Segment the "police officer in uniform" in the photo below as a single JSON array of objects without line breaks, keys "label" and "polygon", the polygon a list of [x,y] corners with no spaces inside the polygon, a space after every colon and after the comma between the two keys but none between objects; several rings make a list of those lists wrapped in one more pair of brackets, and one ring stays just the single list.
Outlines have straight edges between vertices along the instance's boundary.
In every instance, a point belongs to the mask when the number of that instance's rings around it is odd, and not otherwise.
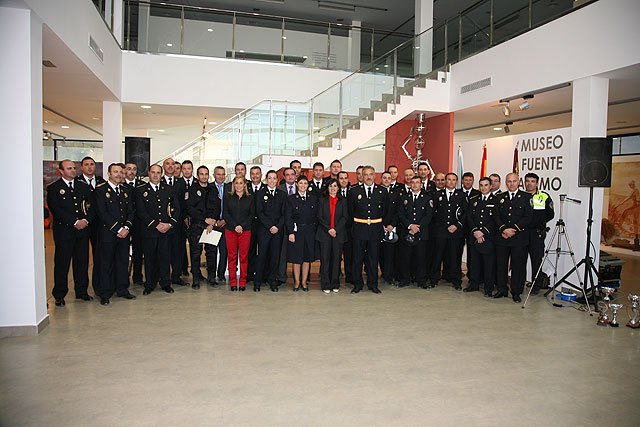
[{"label": "police officer in uniform", "polygon": [[509,265],[511,261],[511,291],[513,301],[517,303],[521,302],[521,294],[523,290],[526,274],[527,247],[529,242],[529,229],[533,220],[532,198],[530,194],[518,189],[519,183],[519,176],[515,173],[509,173],[505,179],[508,190],[497,196],[497,206],[494,220],[499,232],[495,240],[497,265],[496,280],[497,290],[493,298],[507,297],[507,285]]},{"label": "police officer in uniform", "polygon": [[200,289],[200,282],[205,279],[202,275],[200,262],[203,246],[206,254],[207,280],[210,286],[217,287],[216,274],[216,258],[217,254],[216,247],[212,245],[198,243],[205,228],[212,231],[220,214],[220,206],[219,199],[216,188],[209,184],[209,169],[204,165],[197,168],[197,182],[189,190],[189,194],[187,202],[187,207],[190,220],[190,226],[188,231],[191,265],[191,273],[193,277],[192,289]]},{"label": "police officer in uniform", "polygon": [[55,244],[54,267],[54,286],[52,292],[56,306],[65,306],[65,297],[68,291],[67,278],[71,261],[73,260],[73,275],[75,294],[76,299],[88,301],[93,300],[88,291],[88,258],[90,229],[89,225],[94,222],[94,211],[91,192],[88,185],[80,181],[75,180],[76,170],[74,162],[68,159],[60,162],[59,167],[62,178],[47,186],[47,204],[53,216],[53,235]]},{"label": "police officer in uniform", "polygon": [[[396,190],[392,189],[391,184],[391,175],[387,170],[381,174],[381,186],[389,195],[389,203],[388,214],[385,218],[384,227],[384,232],[390,232],[395,229],[398,221],[397,211],[400,193],[398,185]],[[396,242],[381,241],[380,259],[379,263],[383,279],[388,284],[394,285],[395,281],[398,277],[395,266],[396,262]]]},{"label": "police officer in uniform", "polygon": [[100,297],[100,305],[106,305],[110,303],[110,299],[114,292],[120,297],[128,299],[136,299],[129,291],[129,276],[128,272],[129,256],[129,231],[132,226],[134,212],[129,189],[121,184],[124,180],[123,163],[111,163],[108,168],[108,181],[97,186],[95,192],[96,210],[100,223],[98,234],[98,245],[97,256],[100,268],[100,282],[99,289],[93,289]]},{"label": "police officer in uniform", "polygon": [[484,177],[479,180],[480,191],[469,198],[469,204],[466,218],[467,242],[467,263],[469,274],[469,286],[462,291],[467,292],[479,291],[479,283],[484,282],[484,294],[488,297],[492,296],[494,285],[495,248],[493,241],[497,231],[494,219],[494,215],[496,198],[491,194],[491,179]]},{"label": "police officer in uniform", "polygon": [[[175,231],[169,235],[171,256],[170,258],[171,270],[171,283],[182,286],[190,285],[180,277],[183,272],[184,256],[184,229],[176,227]],[[173,188],[179,203],[183,203],[185,195],[184,187],[184,180],[180,184],[181,179],[174,176],[176,171],[175,166],[175,161],[171,158],[166,158],[163,163],[163,170],[164,174],[162,180],[164,184]]]},{"label": "police officer in uniform", "polygon": [[457,180],[457,175],[451,172],[445,175],[445,188],[436,192],[434,198],[434,215],[432,233],[434,242],[433,247],[433,260],[430,278],[432,287],[436,287],[441,277],[441,264],[447,267],[450,280],[456,290],[461,290],[462,275],[461,270],[461,254],[459,248],[463,243],[464,238],[463,223],[467,205],[466,197],[462,191],[456,188]]},{"label": "police officer in uniform", "polygon": [[411,192],[402,196],[398,203],[398,224],[397,228],[399,238],[401,267],[399,272],[401,277],[399,287],[405,287],[409,285],[411,273],[411,264],[415,264],[415,278],[418,286],[427,289],[427,276],[426,263],[417,261],[425,260],[427,243],[429,236],[429,224],[432,218],[434,205],[432,197],[433,192],[428,192],[424,189],[420,176],[413,176],[411,180]]},{"label": "police officer in uniform", "polygon": [[254,291],[260,291],[262,283],[268,283],[272,292],[278,292],[277,274],[284,233],[285,211],[287,196],[283,189],[277,187],[278,180],[276,170],[269,170],[266,175],[267,184],[256,194],[255,204],[258,221],[257,232],[258,246],[262,251],[256,262],[256,274],[254,282]]},{"label": "police officer in uniform", "polygon": [[548,193],[538,189],[539,177],[536,173],[527,173],[525,176],[525,188],[528,193],[532,195],[533,209],[533,220],[529,230],[530,238],[528,252],[531,261],[532,271],[531,283],[533,284],[532,294],[538,294],[546,278],[546,274],[541,270],[537,280],[533,283],[543,259],[545,247],[545,239],[548,231],[547,222],[553,219],[555,214],[552,199]]},{"label": "police officer in uniform", "polygon": [[135,205],[136,199],[135,188],[145,183],[137,176],[137,165],[132,162],[127,162],[125,165],[125,177],[122,185],[126,186],[130,191],[132,201],[134,210],[134,216],[133,225],[130,231],[131,243],[131,260],[132,280],[134,284],[142,285],[143,283],[142,271],[143,259],[142,236],[142,230],[135,214]]},{"label": "police officer in uniform", "polygon": [[349,213],[353,220],[352,234],[353,242],[353,266],[352,273],[356,282],[351,293],[359,293],[362,289],[364,284],[362,276],[363,262],[367,268],[367,287],[374,293],[381,293],[378,287],[378,256],[380,243],[383,235],[383,224],[388,213],[389,203],[389,193],[381,187],[374,184],[375,170],[372,166],[363,166],[362,171],[363,181],[362,185],[354,186],[348,196]]},{"label": "police officer in uniform", "polygon": [[[247,281],[254,281],[255,279],[257,260],[259,252],[261,251],[258,246],[258,230],[259,222],[256,214],[251,225],[251,235],[249,251],[248,264]],[[256,206],[257,194],[265,185],[262,181],[262,169],[258,166],[254,166],[250,168],[250,182],[247,182],[248,193],[254,197],[254,206]]]},{"label": "police officer in uniform", "polygon": [[[343,261],[345,281],[345,286],[354,284],[353,273],[352,275],[353,259],[352,254],[353,256],[352,228],[353,224],[352,217],[349,215],[346,226],[347,239],[343,244]],[[340,171],[337,173],[339,188],[339,196],[348,201],[348,195],[351,189],[351,185],[348,177],[348,173],[344,171]],[[331,165],[337,164],[335,160]]]},{"label": "police officer in uniform", "polygon": [[145,255],[145,288],[142,295],[149,295],[159,283],[161,288],[168,293],[173,293],[170,277],[170,237],[182,223],[180,221],[180,204],[175,195],[173,188],[161,181],[161,168],[157,165],[152,165],[149,170],[149,183],[144,183],[137,188],[137,215],[142,225],[143,243],[143,248]]}]

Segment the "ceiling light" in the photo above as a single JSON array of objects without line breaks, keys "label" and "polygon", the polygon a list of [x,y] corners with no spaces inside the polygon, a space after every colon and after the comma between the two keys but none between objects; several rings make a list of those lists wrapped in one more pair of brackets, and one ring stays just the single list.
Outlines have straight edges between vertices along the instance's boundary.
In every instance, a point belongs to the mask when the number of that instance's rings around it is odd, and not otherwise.
[{"label": "ceiling light", "polygon": [[285,2],[285,0],[255,0],[257,1],[267,3],[284,4]]},{"label": "ceiling light", "polygon": [[62,125],[61,128],[64,129],[68,129],[71,127],[67,125]]},{"label": "ceiling light", "polygon": [[208,28],[207,31],[209,32],[213,32],[213,29],[212,28]]},{"label": "ceiling light", "polygon": [[141,105],[140,108],[145,109],[150,109],[153,108],[149,105]]},{"label": "ceiling light", "polygon": [[303,59],[308,59],[308,56],[304,55],[306,56],[303,56]]},{"label": "ceiling light", "polygon": [[49,121],[45,120],[44,123],[49,123]]},{"label": "ceiling light", "polygon": [[504,129],[501,127],[494,127],[493,130],[496,131],[501,131]]},{"label": "ceiling light", "polygon": [[520,111],[524,111],[529,109],[530,106],[528,100],[527,102],[526,100],[521,103],[520,103],[518,107]]},{"label": "ceiling light", "polygon": [[511,111],[508,101],[507,104],[502,106],[503,115],[506,117],[510,117],[511,115]]},{"label": "ceiling light", "polygon": [[99,120],[99,118],[97,117],[92,117],[93,120]]},{"label": "ceiling light", "polygon": [[282,36],[282,39],[285,40],[288,38],[286,36]]},{"label": "ceiling light", "polygon": [[165,132],[165,130],[163,129],[159,129],[156,131],[161,132]]},{"label": "ceiling light", "polygon": [[166,45],[167,47],[171,47],[174,45],[171,43],[167,43]]},{"label": "ceiling light", "polygon": [[208,124],[211,125],[215,125],[218,123],[214,121],[209,121]]}]

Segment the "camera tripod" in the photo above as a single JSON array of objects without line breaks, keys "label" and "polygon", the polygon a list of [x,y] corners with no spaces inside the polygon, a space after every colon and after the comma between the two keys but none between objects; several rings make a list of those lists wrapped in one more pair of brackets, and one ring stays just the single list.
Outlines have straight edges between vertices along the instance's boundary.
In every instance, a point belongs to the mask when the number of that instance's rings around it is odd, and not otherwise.
[{"label": "camera tripod", "polygon": [[[569,288],[581,293],[587,301],[588,312],[592,315],[591,308],[588,302],[585,286],[578,272],[578,268],[570,240],[566,232],[566,225],[563,219],[563,210],[565,199],[581,205],[581,201],[569,198],[565,195],[560,195],[560,214],[551,238],[545,250],[545,254],[535,275],[531,286],[526,297],[522,307],[524,309],[536,283],[543,273],[543,267],[547,261],[554,267],[553,278],[553,285],[544,295],[545,297],[556,290],[557,287],[564,284]],[[561,255],[570,255],[573,265],[573,269],[558,281],[558,264]],[[580,285],[579,287],[571,283],[566,280],[574,271]],[[555,259],[553,263],[549,260],[551,252],[555,252]],[[568,250],[562,250],[563,240],[566,244]],[[550,250],[555,241],[556,245],[555,250]],[[552,301],[556,298],[552,293]],[[555,307],[561,305],[554,303]]]}]

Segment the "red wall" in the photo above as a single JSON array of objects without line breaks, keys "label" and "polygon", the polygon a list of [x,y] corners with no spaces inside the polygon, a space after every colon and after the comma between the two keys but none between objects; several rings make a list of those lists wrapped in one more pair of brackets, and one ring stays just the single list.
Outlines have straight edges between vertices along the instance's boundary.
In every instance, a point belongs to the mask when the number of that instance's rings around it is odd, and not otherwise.
[{"label": "red wall", "polygon": [[[436,172],[447,172],[451,171],[453,160],[453,121],[454,117],[453,113],[446,113],[433,117],[427,118],[426,122],[425,145],[423,149],[423,158],[428,158],[433,168]],[[415,119],[410,120],[402,120],[387,129],[386,134],[385,157],[385,167],[392,165],[398,166],[400,173],[400,179],[402,180],[403,170],[412,166],[402,149],[402,145],[415,124]],[[415,153],[414,141],[407,144],[407,149],[411,155]]]}]

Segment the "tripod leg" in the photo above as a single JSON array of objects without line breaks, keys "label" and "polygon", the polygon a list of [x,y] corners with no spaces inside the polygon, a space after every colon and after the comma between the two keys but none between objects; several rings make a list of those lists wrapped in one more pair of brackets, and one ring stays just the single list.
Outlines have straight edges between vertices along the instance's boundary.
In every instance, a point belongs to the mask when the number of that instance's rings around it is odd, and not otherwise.
[{"label": "tripod leg", "polygon": [[[573,250],[570,242],[568,236],[565,236],[569,250],[570,255],[574,266],[574,270],[578,279],[580,285],[580,289],[585,299],[589,314],[592,316],[593,315],[588,299],[586,291],[586,286],[585,288],[586,283],[582,281],[578,271],[578,265],[576,262]],[[587,262],[585,265],[585,270],[588,269],[590,273],[591,271]],[[594,295],[595,293],[595,287],[594,290]]]},{"label": "tripod leg", "polygon": [[[553,233],[545,250],[545,255],[541,262],[539,267],[534,277],[532,285],[529,289],[527,295],[521,309],[524,309],[532,292],[534,285],[542,271],[543,265],[544,267],[545,262],[548,258],[550,249],[554,241],[555,237],[558,233],[561,225],[557,225]],[[560,244],[560,240],[558,238],[558,245]],[[556,252],[560,249],[559,245]]]}]

